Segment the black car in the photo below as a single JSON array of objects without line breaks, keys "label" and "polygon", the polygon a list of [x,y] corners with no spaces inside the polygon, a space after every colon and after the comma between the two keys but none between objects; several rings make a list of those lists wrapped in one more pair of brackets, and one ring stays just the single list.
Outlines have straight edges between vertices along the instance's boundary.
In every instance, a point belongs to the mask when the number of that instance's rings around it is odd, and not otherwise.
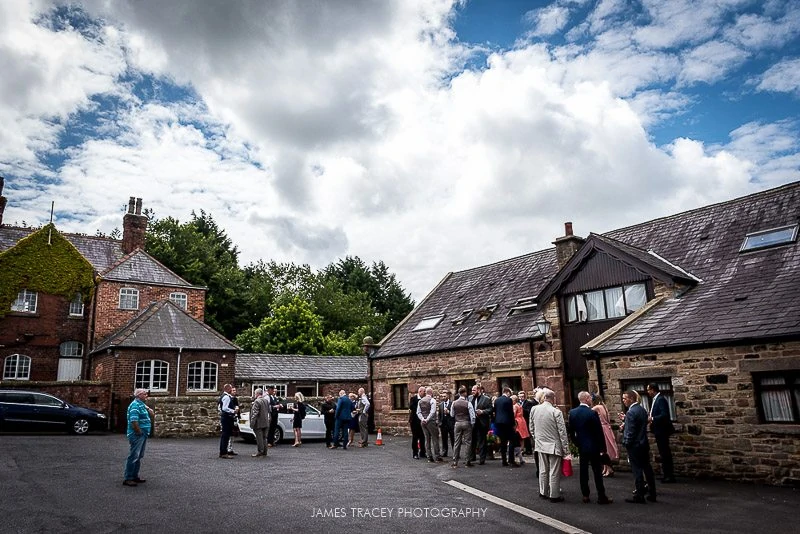
[{"label": "black car", "polygon": [[107,428],[107,419],[105,415],[94,410],[72,405],[49,394],[31,391],[11,390],[0,390],[0,430],[46,430],[57,431],[61,430],[80,435],[86,434],[90,430],[102,430]]}]

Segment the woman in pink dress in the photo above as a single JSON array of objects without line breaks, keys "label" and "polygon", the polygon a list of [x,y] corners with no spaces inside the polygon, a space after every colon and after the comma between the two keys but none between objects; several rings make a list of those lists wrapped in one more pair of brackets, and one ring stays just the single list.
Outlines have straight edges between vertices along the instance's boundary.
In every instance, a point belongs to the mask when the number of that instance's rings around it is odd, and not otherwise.
[{"label": "woman in pink dress", "polygon": [[521,445],[525,439],[530,437],[530,432],[524,418],[523,407],[518,403],[519,401],[517,395],[512,395],[513,406],[515,421],[516,422],[515,429],[519,439],[517,442],[520,446],[516,446],[514,451],[516,459],[520,464],[524,464]]},{"label": "woman in pink dress", "polygon": [[[599,416],[606,443],[607,451],[610,461],[615,463],[619,458],[619,452],[614,431],[610,424],[610,419],[608,411],[601,396],[597,394],[592,394],[593,407],[592,408]],[[613,476],[614,471],[610,464],[604,465],[603,476],[608,477]]]}]

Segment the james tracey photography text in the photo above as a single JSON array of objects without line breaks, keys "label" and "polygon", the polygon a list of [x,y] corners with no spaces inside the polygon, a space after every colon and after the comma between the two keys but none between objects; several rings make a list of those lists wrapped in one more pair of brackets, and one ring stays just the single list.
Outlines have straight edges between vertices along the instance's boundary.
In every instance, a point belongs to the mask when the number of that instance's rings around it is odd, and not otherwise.
[{"label": "james tracey photography text", "polygon": [[311,518],[397,518],[401,519],[410,518],[473,518],[477,517],[482,518],[486,516],[487,508],[444,508],[422,507],[400,507],[396,508],[388,507],[363,508],[359,507],[337,507],[333,508],[312,508]]}]

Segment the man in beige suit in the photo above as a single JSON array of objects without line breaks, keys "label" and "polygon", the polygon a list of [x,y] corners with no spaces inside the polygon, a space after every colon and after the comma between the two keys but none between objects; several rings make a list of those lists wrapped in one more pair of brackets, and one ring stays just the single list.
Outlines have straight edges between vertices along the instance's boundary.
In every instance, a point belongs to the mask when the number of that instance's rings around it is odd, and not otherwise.
[{"label": "man in beige suit", "polygon": [[252,457],[267,456],[267,436],[270,426],[271,411],[269,402],[267,398],[263,396],[263,390],[259,388],[254,391],[255,398],[251,407],[249,423],[255,434],[257,445],[257,453],[252,454]]},{"label": "man in beige suit", "polygon": [[542,402],[531,410],[529,429],[534,441],[534,447],[539,459],[539,479],[540,497],[555,502],[562,502],[565,498],[560,495],[561,459],[569,454],[569,450],[566,427],[563,414],[555,405],[555,392],[546,389],[542,397]]}]

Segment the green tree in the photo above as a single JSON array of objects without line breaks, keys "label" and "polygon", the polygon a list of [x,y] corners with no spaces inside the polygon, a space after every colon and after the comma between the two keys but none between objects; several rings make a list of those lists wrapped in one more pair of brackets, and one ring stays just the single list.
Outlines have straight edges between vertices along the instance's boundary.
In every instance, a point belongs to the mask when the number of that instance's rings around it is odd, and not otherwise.
[{"label": "green tree", "polygon": [[238,266],[238,251],[226,234],[216,223],[210,215],[201,210],[199,217],[193,211],[191,220],[183,224],[171,217],[158,219],[151,215],[146,236],[146,251],[171,270],[192,284],[207,287],[205,321],[230,339],[248,325],[246,279],[244,273]]},{"label": "green tree", "polygon": [[320,318],[314,312],[310,304],[298,297],[294,297],[289,303],[276,307],[272,315],[264,318],[259,326],[247,329],[237,336],[235,342],[247,352],[262,352],[276,354],[302,354],[313,355],[322,353],[325,345]]}]

